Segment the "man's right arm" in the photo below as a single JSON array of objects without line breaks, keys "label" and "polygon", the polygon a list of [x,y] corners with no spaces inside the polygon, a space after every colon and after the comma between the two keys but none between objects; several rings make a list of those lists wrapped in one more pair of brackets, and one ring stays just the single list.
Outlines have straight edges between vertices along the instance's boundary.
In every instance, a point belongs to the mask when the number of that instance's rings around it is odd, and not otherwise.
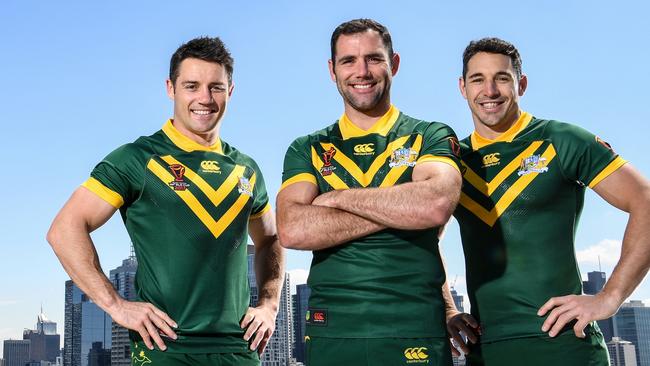
[{"label": "man's right arm", "polygon": [[55,218],[47,234],[47,239],[64,268],[76,285],[98,305],[110,315],[115,322],[127,328],[138,332],[148,348],[153,349],[152,339],[162,351],[166,349],[159,332],[174,339],[176,335],[170,327],[176,327],[175,322],[166,314],[149,303],[126,301],[117,294],[112,284],[102,271],[97,254],[89,233],[105,223],[117,209],[111,205],[85,187],[80,187],[73,194]]},{"label": "man's right arm", "polygon": [[280,191],[277,197],[277,218],[278,232],[281,245],[287,248],[303,250],[319,250],[340,245],[355,239],[383,230],[385,226],[345,211],[322,206],[312,205],[313,200],[318,194],[317,186],[309,182],[297,182],[285,187]]}]

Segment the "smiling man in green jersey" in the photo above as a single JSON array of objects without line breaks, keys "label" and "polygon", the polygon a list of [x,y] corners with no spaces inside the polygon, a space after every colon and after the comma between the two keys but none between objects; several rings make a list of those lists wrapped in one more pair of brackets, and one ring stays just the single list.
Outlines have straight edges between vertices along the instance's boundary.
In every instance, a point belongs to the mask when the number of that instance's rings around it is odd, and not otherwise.
[{"label": "smiling man in green jersey", "polygon": [[[463,187],[459,204],[454,214],[459,221],[466,262],[467,284],[473,318],[467,314],[456,315],[448,324],[450,332],[468,354],[468,365],[502,366],[507,365],[608,365],[609,361],[602,335],[594,321],[611,317],[643,278],[650,264],[649,228],[650,224],[650,184],[634,168],[614,152],[610,146],[598,137],[576,126],[552,120],[541,119],[519,109],[519,100],[527,88],[527,77],[522,74],[520,54],[512,44],[496,38],[486,38],[470,43],[463,54],[463,74],[459,82],[461,91],[471,110],[475,131],[461,142]],[[610,204],[630,214],[622,246],[622,257],[602,291],[594,296],[582,295],[581,278],[574,255],[574,235],[583,204],[586,186],[591,188]],[[474,344],[467,347],[459,336],[458,331],[466,333]]]},{"label": "smiling man in green jersey", "polygon": [[443,123],[422,121],[406,115],[390,103],[390,85],[399,68],[400,56],[393,52],[390,35],[384,26],[370,19],[358,19],[341,24],[332,34],[329,70],[344,101],[344,114],[333,124],[312,134],[296,139],[289,148],[285,158],[282,187],[277,199],[278,211],[278,230],[282,245],[288,248],[313,251],[314,256],[308,281],[311,291],[307,324],[307,362],[309,366],[330,365],[408,365],[412,364],[451,365],[451,357],[445,326],[446,309],[443,297],[444,270],[438,247],[438,231],[450,216],[457,202],[461,180],[457,158],[458,142],[453,131]]},{"label": "smiling man in green jersey", "polygon": [[[259,365],[259,356],[274,331],[282,278],[283,254],[277,238],[274,220],[260,169],[252,159],[220,139],[219,128],[234,86],[232,82],[233,60],[220,39],[203,37],[192,40],[180,47],[171,58],[167,91],[174,104],[174,115],[158,132],[117,148],[95,167],[89,179],[75,192],[56,217],[48,234],[48,240],[73,281],[117,323],[131,330],[133,364],[172,365]],[[104,224],[119,209],[135,250],[139,266],[136,277],[137,302],[126,301],[118,295],[102,271],[89,233]],[[247,277],[247,233],[255,244],[257,278],[260,286],[259,307],[249,308],[249,287]]]}]

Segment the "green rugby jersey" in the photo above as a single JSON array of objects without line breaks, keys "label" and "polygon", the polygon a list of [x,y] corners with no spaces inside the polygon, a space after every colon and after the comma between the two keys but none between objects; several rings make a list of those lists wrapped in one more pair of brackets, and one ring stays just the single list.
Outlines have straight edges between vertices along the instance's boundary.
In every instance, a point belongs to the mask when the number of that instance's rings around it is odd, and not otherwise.
[{"label": "green rugby jersey", "polygon": [[582,283],[574,252],[574,237],[584,200],[585,186],[593,187],[625,163],[605,142],[581,128],[561,122],[537,119],[524,112],[516,123],[496,140],[488,140],[475,133],[461,142],[463,185],[460,202],[454,215],[459,222],[466,262],[467,284],[472,313],[482,325],[482,342],[538,335],[543,335],[541,328],[545,318],[536,315],[539,308],[551,297],[582,293]]},{"label": "green rugby jersey", "polygon": [[[247,276],[247,257],[246,253],[248,220],[260,216],[270,208],[261,171],[253,160],[221,140],[211,147],[203,146],[184,136],[168,121],[161,130],[150,136],[140,138],[115,150],[94,168],[90,178],[83,185],[112,205],[119,209],[137,256],[138,266],[135,282],[138,300],[149,302],[168,314],[178,325],[178,341],[167,340],[168,352],[205,353],[220,352],[241,352],[247,349],[239,323],[247,309],[250,297]],[[132,331],[131,335],[134,340],[140,339],[138,334]]]},{"label": "green rugby jersey", "polygon": [[[311,289],[306,333],[312,336],[369,338],[378,337],[446,337],[445,318],[441,287],[446,279],[438,249],[437,228],[423,230],[405,230],[389,229],[331,248],[314,252],[308,283]],[[421,121],[401,113],[392,105],[390,109],[370,130],[365,131],[358,128],[344,115],[335,123],[310,135],[298,138],[291,144],[285,157],[282,188],[294,183],[304,181],[317,185],[320,193],[341,189],[371,187],[388,187],[411,181],[411,173],[416,164],[431,161],[441,161],[458,168],[458,142],[452,129],[442,123]]]}]

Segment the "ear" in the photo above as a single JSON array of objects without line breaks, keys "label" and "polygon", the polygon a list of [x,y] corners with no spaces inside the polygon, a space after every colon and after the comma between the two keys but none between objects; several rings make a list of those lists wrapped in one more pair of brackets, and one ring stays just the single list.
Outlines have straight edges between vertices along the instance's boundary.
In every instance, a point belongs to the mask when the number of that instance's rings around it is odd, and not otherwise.
[{"label": "ear", "polygon": [[463,76],[459,77],[459,81],[458,83],[460,91],[464,99],[467,99],[467,96],[465,88],[465,81],[463,77],[461,77]]},{"label": "ear", "polygon": [[228,95],[229,99],[231,97],[234,90],[235,85],[234,82],[230,82],[230,85],[228,89]]},{"label": "ear", "polygon": [[400,57],[398,53],[394,53],[391,62],[391,68],[392,76],[395,76],[397,73],[399,68],[400,62]]},{"label": "ear", "polygon": [[519,81],[518,91],[518,95],[521,96],[523,96],[527,88],[527,76],[524,74],[523,73]]},{"label": "ear", "polygon": [[332,59],[328,60],[328,67],[330,75],[332,81],[336,82],[336,77],[334,69],[334,64]]},{"label": "ear", "polygon": [[166,82],[166,88],[168,97],[172,100],[174,100],[174,87],[173,82],[169,79],[167,79]]}]

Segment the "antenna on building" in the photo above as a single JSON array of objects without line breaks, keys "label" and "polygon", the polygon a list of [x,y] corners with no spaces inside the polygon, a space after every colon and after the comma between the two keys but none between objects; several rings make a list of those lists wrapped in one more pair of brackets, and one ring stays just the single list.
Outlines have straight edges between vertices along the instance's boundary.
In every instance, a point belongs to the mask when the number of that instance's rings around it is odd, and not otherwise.
[{"label": "antenna on building", "polygon": [[598,255],[599,271],[600,272],[602,272],[601,265],[600,255]]}]

